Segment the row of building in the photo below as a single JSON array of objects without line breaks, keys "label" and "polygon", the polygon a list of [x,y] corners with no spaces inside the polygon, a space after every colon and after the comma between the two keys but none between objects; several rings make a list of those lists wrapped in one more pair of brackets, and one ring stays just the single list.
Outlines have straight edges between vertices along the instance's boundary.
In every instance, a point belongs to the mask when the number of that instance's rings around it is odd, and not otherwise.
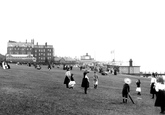
[{"label": "row of building", "polygon": [[[36,45],[34,42],[34,39],[32,39],[31,42],[27,42],[27,40],[24,42],[18,42],[9,40],[7,44],[7,48],[6,61],[13,62],[19,62],[30,63],[34,62],[41,63],[47,63],[64,64],[76,64],[93,66],[96,64],[100,63],[98,62],[87,53],[85,55],[81,56],[80,60],[72,59],[74,58],[62,57],[54,57],[54,50],[53,45],[48,45],[47,42],[43,45],[39,45],[37,41]],[[133,66],[133,62],[132,60],[128,61],[130,62],[129,65],[124,66],[122,65],[109,64],[112,65],[108,67],[114,67],[114,66],[118,67],[119,71],[122,73],[130,73],[128,74],[140,73],[140,66]]]}]

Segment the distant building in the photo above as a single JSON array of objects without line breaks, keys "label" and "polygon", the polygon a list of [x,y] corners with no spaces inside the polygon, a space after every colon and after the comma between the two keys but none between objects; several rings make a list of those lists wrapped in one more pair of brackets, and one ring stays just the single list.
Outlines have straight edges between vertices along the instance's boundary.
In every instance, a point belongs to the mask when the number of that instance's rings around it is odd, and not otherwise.
[{"label": "distant building", "polygon": [[32,49],[34,46],[34,39],[32,39],[31,42],[27,42],[27,39],[26,42],[20,42],[10,41],[10,39],[7,45],[7,54],[20,54],[18,55],[23,54],[32,54]]},{"label": "distant building", "polygon": [[80,64],[92,66],[95,64],[93,63],[97,61],[93,60],[95,59],[93,58],[89,55],[88,54],[87,52],[86,55],[81,56],[80,63]]},{"label": "distant building", "polygon": [[133,66],[133,61],[131,58],[129,61],[129,65],[118,65],[117,63],[113,62],[112,65],[109,65],[109,68],[118,68],[116,69],[120,72],[118,73],[125,74],[140,74],[140,66]]},{"label": "distant building", "polygon": [[77,60],[69,57],[56,57],[58,56],[54,57],[54,63],[57,64],[62,64],[69,65],[73,65],[77,64]]},{"label": "distant building", "polygon": [[35,57],[37,62],[41,63],[50,62],[54,61],[54,50],[53,45],[47,45],[47,41],[45,44],[46,45],[38,45],[38,42],[35,46],[34,44],[34,48],[32,49],[32,53],[34,57]]},{"label": "distant building", "polygon": [[43,63],[47,62],[46,63],[54,61],[53,54],[54,56],[54,50],[53,45],[47,45],[47,43],[44,44],[46,45],[38,45],[38,42],[35,46],[34,43],[34,39],[32,39],[31,42],[27,42],[27,39],[26,42],[18,42],[9,40],[8,44],[7,45],[7,52],[6,59],[7,61],[16,62],[33,62]]}]

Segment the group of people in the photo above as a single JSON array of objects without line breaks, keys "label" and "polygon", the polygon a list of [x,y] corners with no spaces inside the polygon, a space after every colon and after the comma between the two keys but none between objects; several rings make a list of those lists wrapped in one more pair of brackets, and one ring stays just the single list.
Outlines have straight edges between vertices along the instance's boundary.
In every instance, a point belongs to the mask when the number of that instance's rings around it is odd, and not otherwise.
[{"label": "group of people", "polygon": [[[76,83],[74,79],[74,74],[70,72],[70,70],[68,67],[65,74],[64,84],[66,84],[66,88],[72,88],[73,90],[73,88]],[[87,94],[87,89],[89,88],[90,80],[89,82],[89,77],[86,75],[90,72],[87,70],[86,69],[83,73],[83,76],[81,86],[82,87],[84,88],[84,93]],[[96,89],[98,85],[98,76],[96,72],[94,70],[94,76],[93,81],[94,79],[93,83],[94,81],[94,89]]]},{"label": "group of people", "polygon": [[[128,96],[130,95],[130,86],[129,86],[131,83],[131,79],[127,78],[125,78],[124,81],[124,83],[122,91],[123,103],[127,103]],[[136,89],[137,95],[141,95],[141,85],[140,87],[141,83],[139,78],[136,82],[137,88]]]},{"label": "group of people", "polygon": [[4,60],[1,64],[2,68],[5,69],[10,69],[10,65],[6,62]]},{"label": "group of people", "polygon": [[65,74],[64,84],[66,84],[66,88],[72,88],[73,90],[73,88],[76,83],[74,79],[74,74],[70,72],[70,69],[68,67]]},{"label": "group of people", "polygon": [[160,107],[161,108],[161,112],[159,113],[165,113],[165,82],[163,77],[161,76],[156,75],[158,74],[152,73],[151,83],[150,86],[151,84],[150,91],[151,95],[152,93],[152,98],[153,100],[155,96],[153,95],[157,95],[156,96],[155,104],[153,104],[157,107]]},{"label": "group of people", "polygon": [[72,70],[73,68],[73,66],[71,65],[65,65],[64,63],[63,68],[63,70],[68,70],[68,69]]},{"label": "group of people", "polygon": [[[165,114],[165,79],[161,76],[156,75],[158,74],[152,73],[152,76],[150,86],[150,94],[152,94],[152,98],[150,99],[154,99],[156,95],[156,97],[154,105],[156,107],[160,107],[161,111],[160,113],[161,113]],[[131,82],[132,81],[128,78],[125,78],[124,81],[125,82],[123,86],[122,94],[123,98],[123,103],[127,103],[127,101],[130,91],[130,86],[129,86]],[[136,87],[137,95],[141,95],[141,89],[140,85],[141,83],[139,78],[136,82],[137,88]]]}]

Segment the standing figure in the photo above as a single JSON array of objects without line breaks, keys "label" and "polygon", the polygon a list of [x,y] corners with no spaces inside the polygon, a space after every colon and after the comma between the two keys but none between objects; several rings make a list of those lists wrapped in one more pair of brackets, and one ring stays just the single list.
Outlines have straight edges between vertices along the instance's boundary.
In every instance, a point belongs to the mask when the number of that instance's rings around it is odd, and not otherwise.
[{"label": "standing figure", "polygon": [[136,94],[141,95],[141,89],[140,85],[141,83],[139,78],[137,82],[136,80],[137,89],[136,87],[136,92],[139,92]]},{"label": "standing figure", "polygon": [[159,113],[164,113],[165,109],[165,86],[164,82],[163,77],[159,77],[157,80],[157,82],[155,86],[155,89],[157,93],[156,94],[155,106],[158,107],[162,108],[161,109],[161,112]]},{"label": "standing figure", "polygon": [[152,94],[152,99],[154,99],[154,95],[156,94],[155,88],[156,80],[155,75],[156,74],[152,73],[151,83],[150,86],[151,84],[150,90],[150,94]]},{"label": "standing figure", "polygon": [[114,69],[114,75],[117,75],[117,71],[118,70]]},{"label": "standing figure", "polygon": [[68,68],[65,74],[64,84],[66,84],[66,88],[69,88],[69,85],[70,79],[69,79],[71,75],[71,72],[69,70],[69,68]]},{"label": "standing figure", "polygon": [[49,63],[48,65],[48,69],[50,70],[51,69],[51,65]]},{"label": "standing figure", "polygon": [[94,72],[94,80],[93,78],[94,82],[93,80],[94,86],[95,90],[96,89],[98,85],[98,76],[95,70]]},{"label": "standing figure", "polygon": [[81,87],[84,87],[84,91],[86,95],[87,94],[87,90],[89,87],[89,79],[87,75],[87,73],[90,73],[87,71],[88,70],[84,71],[83,76]]},{"label": "standing figure", "polygon": [[72,88],[73,90],[73,88],[76,83],[74,79],[74,74],[71,74],[70,78],[69,87],[70,88]]},{"label": "standing figure", "polygon": [[123,103],[127,103],[128,96],[130,91],[130,86],[128,85],[132,82],[131,81],[129,78],[125,78],[124,81],[126,83],[124,83],[122,91]]}]

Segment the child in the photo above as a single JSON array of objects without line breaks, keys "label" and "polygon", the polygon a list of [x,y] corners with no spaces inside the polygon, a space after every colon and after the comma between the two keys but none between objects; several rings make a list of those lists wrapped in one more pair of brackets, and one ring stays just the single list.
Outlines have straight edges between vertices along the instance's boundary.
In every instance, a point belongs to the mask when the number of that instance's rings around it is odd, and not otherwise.
[{"label": "child", "polygon": [[98,76],[95,70],[94,72],[94,80],[93,78],[94,82],[93,80],[94,84],[94,88],[96,89],[98,85]]},{"label": "child", "polygon": [[137,86],[136,91],[138,92],[137,95],[141,95],[141,89],[140,85],[141,83],[139,78],[137,82],[136,80],[136,84]]},{"label": "child", "polygon": [[123,99],[123,103],[127,103],[127,99],[130,91],[130,86],[128,85],[132,82],[131,81],[129,78],[125,78],[124,80],[125,84],[123,86],[122,95]]},{"label": "child", "polygon": [[73,88],[76,83],[73,76],[75,75],[73,74],[71,74],[69,85],[69,88],[72,88],[73,90]]}]

